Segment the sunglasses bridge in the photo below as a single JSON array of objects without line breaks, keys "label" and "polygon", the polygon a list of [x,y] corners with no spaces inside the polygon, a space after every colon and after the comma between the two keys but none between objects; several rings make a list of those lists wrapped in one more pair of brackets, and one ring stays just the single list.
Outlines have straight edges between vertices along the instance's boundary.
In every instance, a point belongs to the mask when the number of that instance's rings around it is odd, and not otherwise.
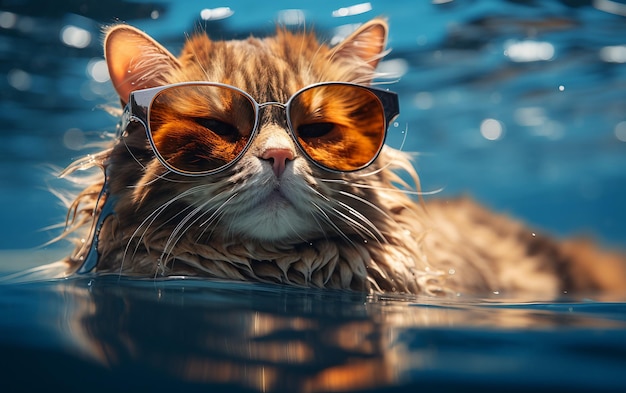
[{"label": "sunglasses bridge", "polygon": [[[287,112],[288,108],[288,105],[277,101],[271,101],[260,103],[254,101],[256,108],[256,114],[255,125],[250,139],[247,145],[251,145],[260,132],[262,127],[260,126],[261,110],[270,107],[280,107],[283,111],[283,117],[286,127],[281,127],[295,143],[296,149],[300,148],[298,142],[289,120]],[[276,176],[280,177],[285,170],[287,162],[293,160],[295,157],[295,151],[292,151],[291,146],[289,148],[280,146],[276,147],[270,146],[262,152],[260,158],[269,161]]]},{"label": "sunglasses bridge", "polygon": [[287,103],[283,103],[276,101],[270,101],[262,103],[258,103],[254,101],[256,108],[256,112],[255,127],[260,129],[261,114],[260,110],[269,107],[278,107],[282,109],[283,115],[282,120],[284,120],[287,125],[287,128],[290,128],[290,121],[288,112],[289,106]]}]

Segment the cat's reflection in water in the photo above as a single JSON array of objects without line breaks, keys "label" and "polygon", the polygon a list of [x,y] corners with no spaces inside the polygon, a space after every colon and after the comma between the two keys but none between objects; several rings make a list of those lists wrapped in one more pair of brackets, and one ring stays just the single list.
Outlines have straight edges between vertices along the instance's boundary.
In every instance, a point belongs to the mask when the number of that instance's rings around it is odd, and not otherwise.
[{"label": "cat's reflection in water", "polygon": [[[445,342],[438,342],[445,331],[478,327],[482,329],[538,329],[599,323],[575,315],[543,312],[536,309],[496,307],[474,303],[441,303],[413,297],[376,297],[352,292],[288,289],[236,283],[211,283],[195,281],[175,281],[141,282],[102,277],[87,284],[83,279],[63,286],[69,338],[98,363],[114,371],[138,369],[148,373],[190,383],[225,385],[264,391],[340,391],[370,388],[404,383],[407,375],[434,367],[444,360]],[[467,353],[470,364],[472,353]]]},{"label": "cat's reflection in water", "polygon": [[[243,289],[218,291],[206,290],[196,287],[167,287],[159,288],[101,285],[96,281],[90,287],[66,286],[73,301],[68,303],[74,307],[68,332],[79,346],[98,362],[114,370],[134,367],[188,382],[223,384],[251,388],[261,391],[280,389],[300,392],[365,388],[388,384],[393,380],[383,347],[381,325],[368,317],[366,307],[357,307],[366,301],[366,295],[349,293],[326,295],[320,292],[299,294],[285,292],[257,293]],[[354,306],[342,311],[338,309],[343,305]]]}]

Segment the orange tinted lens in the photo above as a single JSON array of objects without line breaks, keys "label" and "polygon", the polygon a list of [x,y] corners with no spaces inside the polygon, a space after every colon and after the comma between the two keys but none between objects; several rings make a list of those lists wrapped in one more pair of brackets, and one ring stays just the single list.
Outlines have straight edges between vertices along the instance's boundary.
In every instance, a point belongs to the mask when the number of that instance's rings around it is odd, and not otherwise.
[{"label": "orange tinted lens", "polygon": [[244,150],[250,138],[255,122],[255,106],[249,98],[238,91],[224,86],[198,85],[179,85],[162,90],[154,98],[151,104],[148,117],[149,127],[156,151],[169,167],[184,173],[199,174],[217,170],[234,161]]},{"label": "orange tinted lens", "polygon": [[300,146],[312,160],[330,169],[342,171],[351,171],[360,169],[368,165],[378,154],[383,145],[386,131],[384,109],[379,99],[367,89],[353,85],[329,84],[316,86],[303,91],[293,98],[290,105],[290,121]]}]

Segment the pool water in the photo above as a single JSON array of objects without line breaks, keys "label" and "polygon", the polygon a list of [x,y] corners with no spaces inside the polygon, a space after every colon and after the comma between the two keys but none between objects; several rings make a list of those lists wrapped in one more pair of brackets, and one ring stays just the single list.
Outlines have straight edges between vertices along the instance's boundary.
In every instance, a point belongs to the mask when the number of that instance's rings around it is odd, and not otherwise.
[{"label": "pool water", "polygon": [[5,363],[2,368],[3,382],[28,392],[52,386],[78,391],[160,391],[184,389],[211,391],[366,391],[384,388],[393,391],[503,391],[552,390],[575,392],[623,391],[626,381],[626,303],[570,302],[546,303],[515,303],[469,299],[442,302],[427,298],[392,296],[372,296],[340,291],[302,290],[265,285],[180,279],[158,281],[121,279],[112,276],[0,286],[0,350]]},{"label": "pool water", "polygon": [[[391,52],[380,68],[398,76],[390,88],[400,94],[401,114],[394,129],[408,131],[403,150],[420,152],[416,162],[424,191],[443,189],[431,198],[468,194],[495,210],[513,214],[538,229],[560,236],[588,234],[607,247],[626,248],[626,2],[614,0],[471,0],[318,2],[314,3],[230,1],[228,5],[190,1],[88,1],[54,2],[37,0],[0,2],[0,189],[0,370],[3,392],[58,388],[73,391],[217,390],[306,392],[321,391],[622,391],[626,390],[626,299],[564,298],[548,304],[530,299],[503,299],[494,294],[445,301],[417,296],[384,296],[179,278],[159,281],[87,276],[62,280],[6,279],[10,274],[60,259],[72,247],[64,242],[37,248],[60,233],[59,227],[41,231],[62,221],[66,213],[50,190],[66,187],[53,173],[91,150],[83,148],[113,131],[116,121],[100,106],[118,101],[103,70],[100,27],[122,19],[144,30],[177,53],[185,34],[202,27],[214,38],[240,38],[271,33],[277,22],[290,25],[305,21],[329,41],[346,26],[381,15],[389,18]],[[392,131],[388,144],[399,148],[404,134]]]}]

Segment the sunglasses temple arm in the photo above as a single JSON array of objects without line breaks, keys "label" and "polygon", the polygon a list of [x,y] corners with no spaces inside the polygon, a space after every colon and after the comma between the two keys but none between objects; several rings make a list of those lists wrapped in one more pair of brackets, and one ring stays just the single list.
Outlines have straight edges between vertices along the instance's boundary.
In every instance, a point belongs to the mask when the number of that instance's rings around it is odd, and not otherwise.
[{"label": "sunglasses temple arm", "polygon": [[387,127],[397,118],[400,113],[400,104],[398,100],[398,96],[396,93],[388,92],[386,99],[387,102],[383,101],[383,106],[385,109],[385,117],[387,120]]},{"label": "sunglasses temple arm", "polygon": [[129,101],[125,107],[121,118],[118,126],[117,135],[119,138],[126,131],[131,122],[135,121],[138,122],[147,130],[146,112],[147,112],[146,108],[141,105],[137,103],[132,94]]},{"label": "sunglasses temple arm", "polygon": [[397,93],[391,91],[371,88],[372,93],[376,95],[381,102],[384,108],[386,125],[388,127],[395,119],[399,114],[399,101]]},{"label": "sunglasses temple arm", "polygon": [[130,106],[127,104],[124,108],[120,121],[118,124],[117,131],[117,137],[120,138],[123,134],[127,128],[131,121],[131,116]]}]

